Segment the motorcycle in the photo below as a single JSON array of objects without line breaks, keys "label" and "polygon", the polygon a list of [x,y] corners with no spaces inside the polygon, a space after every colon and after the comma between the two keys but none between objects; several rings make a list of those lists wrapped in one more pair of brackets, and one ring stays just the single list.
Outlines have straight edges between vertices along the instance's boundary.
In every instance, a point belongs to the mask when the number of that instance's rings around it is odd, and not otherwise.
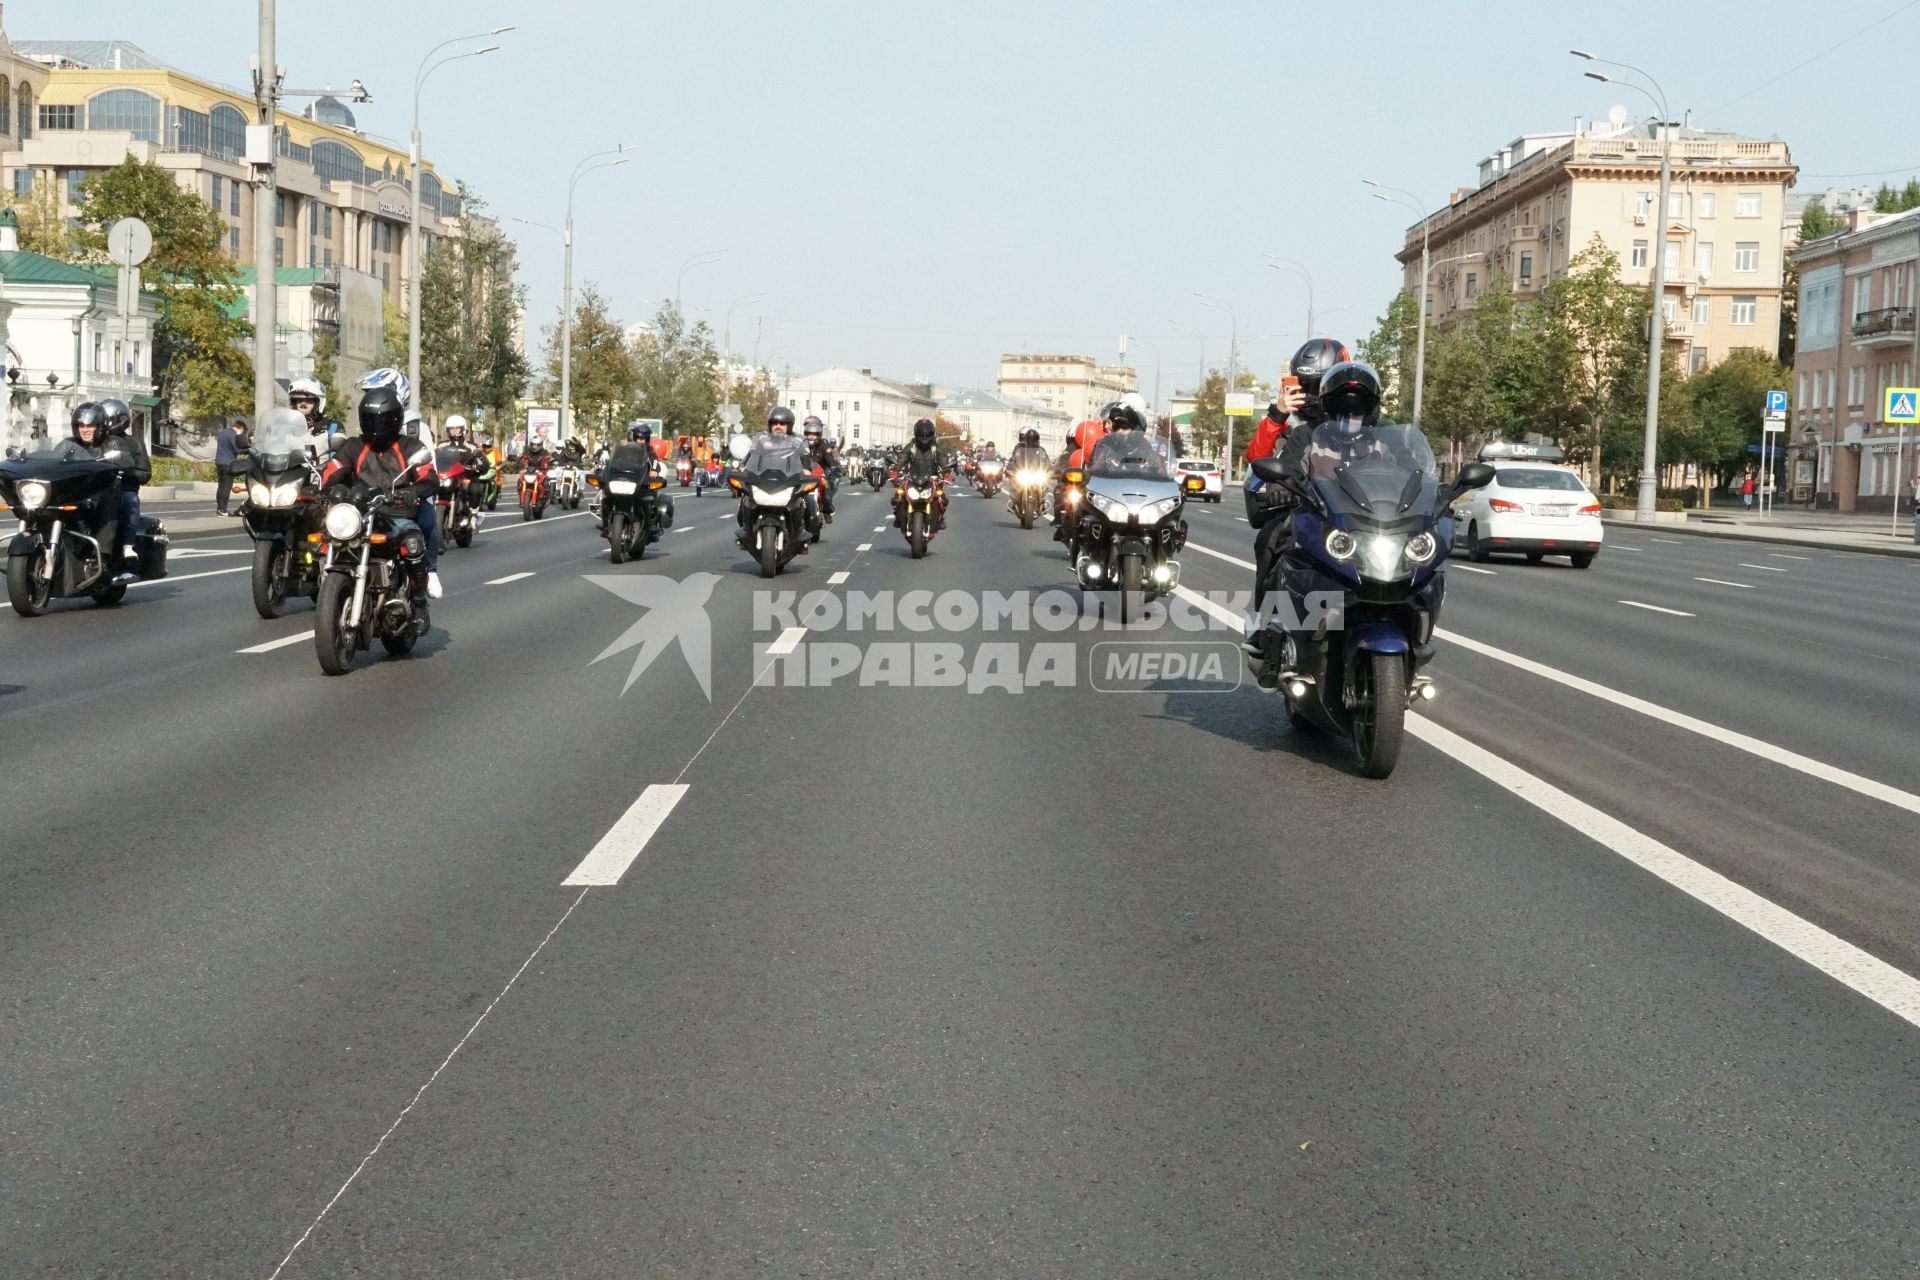
[{"label": "motorcycle", "polygon": [[1046,488],[1049,477],[1048,472],[1040,466],[1027,466],[1014,473],[1010,482],[1012,491],[1009,506],[1010,511],[1016,516],[1023,530],[1031,530],[1035,522],[1043,513],[1046,500]]},{"label": "motorcycle", "polygon": [[[1304,483],[1271,458],[1253,461],[1254,474],[1293,493],[1292,544],[1281,558],[1280,579],[1290,617],[1266,616],[1264,644],[1280,668],[1278,681],[1290,718],[1297,724],[1312,724],[1347,740],[1361,774],[1376,779],[1388,777],[1397,763],[1408,709],[1438,692],[1422,671],[1434,654],[1433,636],[1445,591],[1445,568],[1453,533],[1449,508],[1458,497],[1493,480],[1493,468],[1483,463],[1468,464],[1444,493],[1439,487],[1435,460],[1425,437],[1417,427],[1384,424],[1359,428],[1331,421],[1317,427],[1311,440]],[[1327,596],[1340,600],[1339,623],[1329,630],[1326,612],[1307,609]]]},{"label": "motorcycle", "polygon": [[251,595],[256,612],[265,620],[284,616],[289,595],[317,599],[321,577],[322,510],[318,501],[321,459],[312,444],[305,417],[290,409],[275,409],[258,431],[246,475],[246,497],[239,514],[254,546],[251,570]]},{"label": "motorcycle", "polygon": [[680,488],[687,488],[692,484],[693,476],[693,464],[690,458],[682,457],[677,460],[675,466],[677,480]]},{"label": "motorcycle", "polygon": [[894,495],[896,522],[908,542],[911,557],[916,559],[924,556],[938,528],[940,507],[944,496],[944,483],[938,475],[920,479],[907,472],[897,482]]},{"label": "motorcycle", "polygon": [[491,512],[496,510],[501,491],[500,473],[497,461],[492,471],[485,482],[483,504],[486,511]]},{"label": "motorcycle", "polygon": [[865,474],[866,481],[875,492],[880,491],[888,482],[888,469],[884,461],[875,460],[868,463]]},{"label": "motorcycle", "polygon": [[442,445],[434,454],[434,468],[439,481],[435,499],[443,537],[462,548],[470,547],[484,517],[476,510],[470,493],[471,473],[467,464],[465,450]]},{"label": "motorcycle", "polygon": [[546,470],[534,468],[521,471],[519,479],[518,496],[523,522],[541,518],[550,496]]},{"label": "motorcycle", "polygon": [[553,468],[550,483],[554,504],[567,509],[578,509],[582,498],[583,485],[579,468],[563,464]]},{"label": "motorcycle", "polygon": [[1079,515],[1085,499],[1086,472],[1080,468],[1067,468],[1062,474],[1059,482],[1049,494],[1049,517],[1057,516],[1056,538],[1066,544],[1071,559],[1076,545]]},{"label": "motorcycle", "polygon": [[668,482],[649,465],[652,456],[639,446],[623,446],[612,454],[601,474],[588,476],[588,484],[601,492],[597,507],[601,515],[601,532],[609,544],[612,564],[640,558],[649,542],[661,536],[673,523],[672,500],[659,492]]},{"label": "motorcycle", "polygon": [[992,498],[998,493],[1004,470],[1004,463],[998,459],[983,459],[976,464],[974,478],[977,491],[982,498]]},{"label": "motorcycle", "polygon": [[1179,581],[1179,563],[1174,557],[1187,540],[1183,489],[1143,440],[1136,452],[1109,444],[1084,468],[1067,471],[1069,485],[1078,473],[1085,495],[1070,546],[1078,579],[1084,590],[1119,592],[1120,623],[1136,622],[1153,599],[1171,594]]},{"label": "motorcycle", "polygon": [[87,596],[103,607],[119,604],[132,581],[165,578],[168,537],[156,517],[140,517],[131,541],[138,560],[136,572],[125,572],[115,564],[114,547],[104,546],[91,534],[95,512],[118,510],[122,469],[109,459],[96,459],[76,442],[64,438],[36,440],[24,455],[0,463],[0,496],[21,523],[8,545],[6,574],[9,603],[22,618],[44,615],[53,599]]},{"label": "motorcycle", "polygon": [[763,578],[773,578],[819,536],[818,517],[810,515],[805,496],[819,487],[819,479],[806,472],[806,458],[798,449],[766,448],[747,437],[739,435],[731,446],[740,465],[727,473],[727,485],[741,495],[746,507],[738,540],[742,548],[753,552]]},{"label": "motorcycle", "polygon": [[[316,612],[315,648],[322,671],[334,677],[351,671],[357,652],[368,649],[376,637],[391,656],[407,656],[431,627],[425,571],[426,535],[406,514],[417,505],[411,497],[399,497],[392,491],[358,486],[327,506],[324,518],[325,556]],[[410,459],[410,469],[399,478],[402,483],[417,469],[431,464],[424,447]]]}]

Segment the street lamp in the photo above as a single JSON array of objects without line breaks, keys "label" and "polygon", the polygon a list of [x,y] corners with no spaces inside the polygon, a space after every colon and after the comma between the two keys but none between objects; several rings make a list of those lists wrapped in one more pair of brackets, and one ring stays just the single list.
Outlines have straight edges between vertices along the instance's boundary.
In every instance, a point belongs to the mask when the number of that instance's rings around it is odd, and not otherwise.
[{"label": "street lamp", "polygon": [[[723,332],[722,377],[725,398],[723,403],[728,407],[732,407],[732,378],[727,368],[733,357],[730,342],[731,319],[735,309],[740,306],[764,300],[768,295],[763,292],[735,298],[726,309]],[[737,424],[724,423],[729,427]]]},{"label": "street lamp", "polygon": [[1314,295],[1314,283],[1310,272],[1302,264],[1269,253],[1264,255],[1272,269],[1295,272],[1300,275],[1306,283],[1308,294],[1307,332],[1309,342],[1317,333],[1315,318]]},{"label": "street lamp", "polygon": [[573,313],[572,259],[573,255],[573,199],[578,183],[587,173],[628,163],[623,154],[632,148],[632,144],[623,143],[610,150],[589,154],[575,166],[568,185],[566,211],[563,229],[563,299],[562,322],[561,399],[558,420],[558,441],[568,440],[571,421],[571,336]]},{"label": "street lamp", "polygon": [[423,84],[432,72],[453,61],[498,51],[499,45],[491,45],[475,50],[453,54],[434,63],[433,58],[441,49],[464,40],[489,37],[514,30],[513,26],[502,26],[484,32],[452,38],[430,49],[418,68],[414,84],[413,115],[410,148],[410,221],[409,242],[411,262],[409,285],[409,369],[411,405],[417,409],[421,406],[421,282],[424,260],[422,248],[420,211],[422,150],[420,112]]},{"label": "street lamp", "polygon": [[1364,185],[1375,188],[1374,197],[1410,208],[1419,216],[1422,234],[1421,275],[1421,289],[1417,304],[1417,332],[1414,381],[1413,425],[1419,426],[1422,418],[1430,262],[1429,216],[1423,203],[1410,191],[1386,186],[1370,179],[1362,179]]},{"label": "street lamp", "polygon": [[705,265],[715,262],[730,250],[724,249],[708,251],[691,256],[681,265],[676,279],[675,298],[675,310],[681,311],[682,284],[687,271],[694,266]]},{"label": "street lamp", "polygon": [[[1153,410],[1157,418],[1161,409],[1161,383],[1162,357],[1157,344],[1150,340],[1131,335],[1129,340],[1147,345],[1155,353],[1156,365],[1154,387]],[[1167,447],[1167,461],[1170,468],[1175,460],[1173,447],[1171,414],[1168,414],[1168,423],[1166,435]]]},{"label": "street lamp", "polygon": [[1642,465],[1635,511],[1635,521],[1650,522],[1654,519],[1657,495],[1657,461],[1659,398],[1664,346],[1663,317],[1671,148],[1670,115],[1663,89],[1649,73],[1632,65],[1601,59],[1584,50],[1569,50],[1573,57],[1617,67],[1643,77],[1653,86],[1651,91],[1637,83],[1590,71],[1583,74],[1597,81],[1634,89],[1649,99],[1660,111],[1661,164],[1656,218],[1661,231],[1654,245],[1652,298],[1649,328],[1649,363]]},{"label": "street lamp", "polygon": [[1225,312],[1230,318],[1230,345],[1225,387],[1223,393],[1223,416],[1225,420],[1225,450],[1223,470],[1226,480],[1230,483],[1233,476],[1233,418],[1225,413],[1225,397],[1236,389],[1237,337],[1237,315],[1231,305],[1220,299],[1195,291],[1193,295],[1211,308]]}]

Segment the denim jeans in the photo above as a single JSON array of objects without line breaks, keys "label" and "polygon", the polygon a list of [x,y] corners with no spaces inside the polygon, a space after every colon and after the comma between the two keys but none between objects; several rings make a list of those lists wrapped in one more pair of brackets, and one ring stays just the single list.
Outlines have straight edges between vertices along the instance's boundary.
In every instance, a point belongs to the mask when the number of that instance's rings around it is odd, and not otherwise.
[{"label": "denim jeans", "polygon": [[426,539],[425,566],[428,572],[437,572],[438,559],[443,549],[442,533],[437,513],[437,504],[430,494],[419,503],[414,519],[421,529]]}]

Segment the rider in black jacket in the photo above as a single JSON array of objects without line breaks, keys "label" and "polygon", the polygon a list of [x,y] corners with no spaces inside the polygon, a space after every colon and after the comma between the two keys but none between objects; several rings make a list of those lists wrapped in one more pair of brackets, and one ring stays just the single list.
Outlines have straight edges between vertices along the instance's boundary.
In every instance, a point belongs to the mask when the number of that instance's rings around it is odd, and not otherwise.
[{"label": "rider in black jacket", "polygon": [[114,397],[99,401],[99,407],[105,417],[106,433],[103,457],[121,467],[121,476],[115,549],[121,560],[136,557],[131,543],[140,521],[139,488],[150,481],[152,470],[150,458],[142,444],[131,432],[131,412],[126,402]]},{"label": "rider in black jacket", "polygon": [[[914,424],[912,441],[902,451],[894,466],[896,473],[920,482],[939,482],[951,468],[952,462],[948,454],[939,448],[935,423],[930,419],[922,418]],[[945,529],[947,500],[945,488],[937,487],[937,530]],[[896,528],[901,521],[896,508]]]},{"label": "rider in black jacket", "polygon": [[[418,441],[400,435],[406,409],[403,389],[388,382],[367,388],[358,410],[361,434],[343,443],[322,471],[322,491],[362,485],[375,490],[392,490],[398,501],[389,509],[394,520],[409,520],[420,506],[432,509],[431,495],[437,490],[437,478],[430,455]],[[437,546],[433,531],[422,529],[427,536],[425,557],[426,585],[430,598],[439,598],[443,591],[437,575]],[[411,451],[424,453],[418,471],[412,471]],[[396,487],[395,482],[410,474],[411,478]]]}]

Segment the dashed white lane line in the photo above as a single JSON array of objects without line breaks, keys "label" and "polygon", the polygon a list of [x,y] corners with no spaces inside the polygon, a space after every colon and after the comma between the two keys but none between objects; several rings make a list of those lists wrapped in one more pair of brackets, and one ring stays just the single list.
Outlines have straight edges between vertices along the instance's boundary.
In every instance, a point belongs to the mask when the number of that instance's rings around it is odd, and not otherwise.
[{"label": "dashed white lane line", "polygon": [[1619,600],[1618,603],[1631,607],[1679,617],[1693,617],[1698,616],[1692,613],[1631,600]]},{"label": "dashed white lane line", "polygon": [[234,549],[187,547],[169,547],[168,560],[188,559],[252,554],[252,548],[238,548]]},{"label": "dashed white lane line", "polygon": [[1476,566],[1458,563],[1448,566],[1452,569],[1457,569],[1469,572],[1491,576],[1497,576],[1497,571]]},{"label": "dashed white lane line", "polygon": [[590,511],[581,511],[515,523],[488,524],[485,532],[500,533],[544,526],[569,519],[586,518],[595,515]]},{"label": "dashed white lane line", "polygon": [[1791,571],[1782,567],[1772,566],[1764,566],[1742,562],[1739,566],[1758,570],[1786,573]]},{"label": "dashed white lane line", "polygon": [[677,529],[673,532],[680,533],[687,533],[696,532],[696,527],[689,525]]},{"label": "dashed white lane line", "polygon": [[1619,550],[1633,552],[1638,552],[1642,548],[1614,543],[1605,543],[1606,548],[1610,550]]},{"label": "dashed white lane line", "polygon": [[1811,557],[1786,553],[1767,553],[1771,556],[1778,558],[1783,558],[1800,561],[1809,561]]},{"label": "dashed white lane line", "polygon": [[1232,564],[1251,570],[1256,567],[1253,563],[1232,555],[1212,549],[1194,540],[1190,537],[1186,544],[1186,549],[1191,549]]},{"label": "dashed white lane line", "polygon": [[128,584],[130,589],[158,585],[162,583],[173,583],[242,572],[250,572],[251,565],[184,575],[170,575],[163,578],[138,581]]},{"label": "dashed white lane line", "polygon": [[494,586],[503,585],[529,578],[536,575],[536,571],[523,571],[487,581],[484,585]]},{"label": "dashed white lane line", "polygon": [[828,580],[828,585],[837,585],[846,582],[850,576],[848,571],[837,571],[829,576]]},{"label": "dashed white lane line", "polygon": [[765,652],[770,656],[784,655],[792,653],[806,633],[806,628],[802,626],[784,628],[781,633],[767,648]]},{"label": "dashed white lane line", "polygon": [[563,886],[612,887],[618,883],[689,788],[687,784],[668,783],[649,785],[563,882]]},{"label": "dashed white lane line", "polygon": [[1407,732],[1538,809],[1910,1023],[1920,1026],[1920,981],[1778,905],[1418,714],[1406,720]]},{"label": "dashed white lane line", "polygon": [[1641,714],[1748,753],[1762,759],[1920,815],[1920,796],[1827,764],[1761,740],[1719,726],[1546,665],[1443,628],[1435,628],[1435,635],[1441,640]]},{"label": "dashed white lane line", "polygon": [[1680,540],[1652,537],[1649,541],[1674,545],[1686,545],[1682,540]]},{"label": "dashed white lane line", "polygon": [[872,549],[873,544],[869,542],[859,544],[856,548],[857,551],[862,552],[868,551]]},{"label": "dashed white lane line", "polygon": [[284,637],[257,645],[237,650],[238,654],[262,654],[311,640],[316,633],[312,630]]},{"label": "dashed white lane line", "polygon": [[886,526],[884,524],[882,525],[873,527],[875,532],[881,532],[885,530]]},{"label": "dashed white lane line", "polygon": [[1756,589],[1750,584],[1745,584],[1732,581],[1705,577],[1694,577],[1695,581],[1744,589]]}]

